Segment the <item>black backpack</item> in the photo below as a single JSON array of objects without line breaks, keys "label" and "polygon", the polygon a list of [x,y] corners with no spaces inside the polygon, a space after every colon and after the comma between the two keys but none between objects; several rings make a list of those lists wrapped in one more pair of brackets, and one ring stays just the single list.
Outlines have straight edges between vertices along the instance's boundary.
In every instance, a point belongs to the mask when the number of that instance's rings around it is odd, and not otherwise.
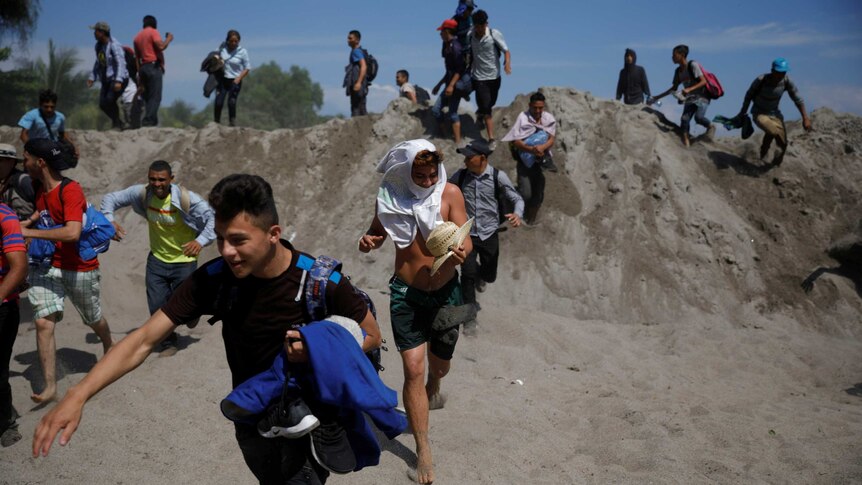
[{"label": "black backpack", "polygon": [[129,78],[137,82],[138,68],[137,70],[136,57],[134,51],[131,47],[127,46],[122,46],[124,53],[126,66]]},{"label": "black backpack", "polygon": [[366,80],[368,84],[375,80],[378,73],[379,66],[377,61],[375,57],[369,53],[366,49],[362,48],[362,51],[365,57],[366,63]]},{"label": "black backpack", "polygon": [[431,98],[429,92],[423,88],[417,85],[414,85],[417,103],[423,104],[429,102]]}]

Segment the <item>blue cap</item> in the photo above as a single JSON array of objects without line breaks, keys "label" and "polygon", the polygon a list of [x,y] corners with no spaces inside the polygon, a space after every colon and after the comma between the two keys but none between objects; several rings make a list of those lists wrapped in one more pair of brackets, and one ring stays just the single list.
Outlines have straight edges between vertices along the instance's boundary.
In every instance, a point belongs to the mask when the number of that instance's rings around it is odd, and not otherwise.
[{"label": "blue cap", "polygon": [[774,60],[772,64],[772,71],[784,73],[789,72],[790,70],[788,61],[784,57],[779,57]]}]

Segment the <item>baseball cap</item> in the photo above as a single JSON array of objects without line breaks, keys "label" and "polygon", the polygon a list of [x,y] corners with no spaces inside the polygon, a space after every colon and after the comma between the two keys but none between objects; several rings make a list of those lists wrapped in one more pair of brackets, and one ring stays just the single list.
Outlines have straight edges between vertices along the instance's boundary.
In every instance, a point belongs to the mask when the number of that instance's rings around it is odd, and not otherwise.
[{"label": "baseball cap", "polygon": [[491,155],[493,151],[487,142],[483,140],[475,140],[465,146],[465,147],[457,149],[456,152],[461,154],[467,157],[471,157],[477,155],[483,155],[487,156]]},{"label": "baseball cap", "polygon": [[447,19],[435,30],[441,31],[445,29],[457,29],[458,24],[456,20],[452,19]]},{"label": "baseball cap", "polygon": [[774,60],[772,64],[772,70],[776,72],[786,73],[790,71],[789,64],[787,60],[783,57],[779,57]]},{"label": "baseball cap", "polygon": [[48,166],[55,170],[60,171],[72,168],[68,163],[59,144],[49,139],[43,138],[31,139],[26,142],[24,147],[24,151],[36,157],[44,160]]},{"label": "baseball cap", "polygon": [[89,28],[93,30],[99,30],[107,32],[110,32],[110,27],[108,23],[103,21],[100,21],[89,27]]},{"label": "baseball cap", "polygon": [[22,160],[22,157],[18,156],[16,148],[12,145],[8,144],[0,144],[0,158],[12,159],[16,161],[16,162]]}]

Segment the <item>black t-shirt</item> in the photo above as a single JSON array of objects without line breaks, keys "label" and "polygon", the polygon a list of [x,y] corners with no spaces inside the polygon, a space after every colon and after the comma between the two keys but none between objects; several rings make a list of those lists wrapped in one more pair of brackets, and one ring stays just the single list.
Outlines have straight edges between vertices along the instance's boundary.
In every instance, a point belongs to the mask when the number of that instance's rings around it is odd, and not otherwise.
[{"label": "black t-shirt", "polygon": [[[251,276],[241,279],[236,279],[221,257],[210,261],[194,272],[173,294],[170,299],[161,309],[174,324],[192,321],[203,315],[219,314],[222,320],[222,334],[234,387],[270,367],[274,359],[283,348],[285,332],[297,325],[310,322],[311,318],[307,310],[304,289],[301,284],[304,271],[296,266],[300,254],[286,240],[281,243],[293,252],[290,265],[284,273],[272,279],[262,279]],[[349,317],[359,323],[367,313],[366,303],[353,289],[346,277],[336,284],[329,280],[326,295],[328,313]]]}]

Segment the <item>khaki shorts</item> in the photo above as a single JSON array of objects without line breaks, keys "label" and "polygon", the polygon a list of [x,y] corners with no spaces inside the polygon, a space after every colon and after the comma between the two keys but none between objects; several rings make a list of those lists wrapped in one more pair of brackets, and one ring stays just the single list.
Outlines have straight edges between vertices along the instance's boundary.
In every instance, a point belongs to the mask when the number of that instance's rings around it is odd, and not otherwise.
[{"label": "khaki shorts", "polygon": [[68,296],[73,305],[79,313],[84,323],[91,326],[99,322],[102,317],[102,311],[100,305],[100,269],[84,272],[64,270],[52,266],[36,268],[31,267],[30,280],[31,286],[28,292],[28,298],[31,304],[34,319],[45,318],[53,314],[58,314],[56,322],[62,320],[64,308],[64,298]]},{"label": "khaki shorts", "polygon": [[787,142],[785,125],[783,119],[776,116],[763,114],[759,114],[754,117],[755,124],[765,132],[768,137],[772,137],[778,139],[780,145],[786,146]]}]

